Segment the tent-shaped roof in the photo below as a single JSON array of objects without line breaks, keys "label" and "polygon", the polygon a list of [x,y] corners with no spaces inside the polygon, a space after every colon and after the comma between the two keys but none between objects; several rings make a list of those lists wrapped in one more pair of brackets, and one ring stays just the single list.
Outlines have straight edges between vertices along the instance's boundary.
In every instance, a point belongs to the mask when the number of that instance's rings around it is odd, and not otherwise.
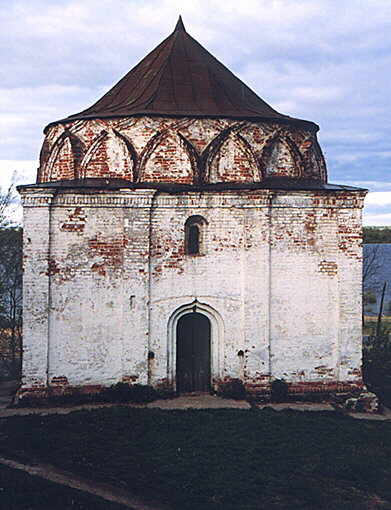
[{"label": "tent-shaped roof", "polygon": [[91,107],[58,122],[68,122],[72,120],[147,115],[206,117],[218,117],[244,119],[278,120],[283,122],[305,124],[308,128],[317,129],[316,124],[280,114],[265,102],[187,33],[180,17],[173,33],[160,44],[120,80],[116,85]]}]

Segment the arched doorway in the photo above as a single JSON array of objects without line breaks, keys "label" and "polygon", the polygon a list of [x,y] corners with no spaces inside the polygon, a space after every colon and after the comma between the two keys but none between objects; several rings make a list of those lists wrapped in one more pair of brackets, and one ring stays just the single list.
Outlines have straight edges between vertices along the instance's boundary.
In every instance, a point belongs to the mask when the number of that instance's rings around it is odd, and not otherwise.
[{"label": "arched doorway", "polygon": [[210,390],[211,368],[211,325],[210,321],[206,315],[195,312],[184,314],[180,317],[177,323],[176,370],[176,382],[178,393],[197,392],[207,392]]}]

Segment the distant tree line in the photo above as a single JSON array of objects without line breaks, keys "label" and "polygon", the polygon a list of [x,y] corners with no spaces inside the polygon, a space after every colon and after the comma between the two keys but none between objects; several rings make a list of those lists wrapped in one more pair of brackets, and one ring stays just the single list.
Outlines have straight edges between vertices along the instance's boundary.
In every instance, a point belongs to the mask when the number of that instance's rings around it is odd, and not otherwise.
[{"label": "distant tree line", "polygon": [[380,244],[391,243],[391,227],[363,227],[363,240],[364,244],[375,244],[373,243]]}]

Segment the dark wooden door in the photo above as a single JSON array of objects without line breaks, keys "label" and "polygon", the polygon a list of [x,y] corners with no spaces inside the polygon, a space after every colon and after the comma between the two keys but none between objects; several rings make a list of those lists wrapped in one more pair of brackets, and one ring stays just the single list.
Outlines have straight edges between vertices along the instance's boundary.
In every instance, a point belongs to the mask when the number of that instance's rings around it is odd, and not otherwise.
[{"label": "dark wooden door", "polygon": [[210,372],[211,358],[210,333],[211,329],[209,319],[204,315],[197,313],[189,313],[180,318],[177,325],[177,389],[180,393],[193,392],[206,392],[210,390]]}]

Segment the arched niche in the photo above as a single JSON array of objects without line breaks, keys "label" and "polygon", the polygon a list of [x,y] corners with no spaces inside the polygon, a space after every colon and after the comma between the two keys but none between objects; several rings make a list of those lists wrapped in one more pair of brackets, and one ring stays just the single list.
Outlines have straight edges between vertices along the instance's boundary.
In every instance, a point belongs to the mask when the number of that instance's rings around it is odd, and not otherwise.
[{"label": "arched niche", "polygon": [[265,126],[253,123],[246,123],[239,131],[240,136],[248,143],[252,150],[253,154],[259,156],[261,153],[266,141],[270,137],[270,133],[266,130]]},{"label": "arched niche", "polygon": [[80,174],[81,177],[100,178],[121,178],[134,181],[134,170],[136,153],[129,140],[118,132],[114,130],[107,131],[103,130],[92,143],[87,152],[82,162]]},{"label": "arched niche", "polygon": [[167,326],[167,378],[171,386],[176,390],[176,376],[177,344],[177,325],[180,318],[189,313],[197,313],[205,315],[209,319],[211,327],[210,337],[211,345],[211,378],[212,382],[223,378],[224,355],[224,325],[221,315],[213,308],[205,303],[201,303],[196,298],[193,302],[184,304],[175,310],[169,318]]},{"label": "arched niche", "polygon": [[140,167],[140,173],[139,180],[143,182],[172,182],[188,184],[192,184],[197,181],[196,173],[194,167],[194,159],[189,151],[185,140],[175,132],[169,131],[154,138],[147,147],[144,153]]},{"label": "arched niche", "polygon": [[225,138],[221,140],[219,147],[215,152],[212,158],[210,158],[207,164],[207,180],[210,182],[256,182],[262,179],[259,166],[251,148],[247,141],[239,135],[230,130]]},{"label": "arched niche", "polygon": [[302,177],[303,171],[303,166],[301,154],[293,141],[285,137],[276,136],[269,140],[266,144],[262,154],[261,159],[264,175],[268,177],[273,176],[280,177],[284,176],[293,178]]},{"label": "arched niche", "polygon": [[[40,180],[43,181],[70,180],[77,177],[77,170],[84,153],[84,147],[80,139],[70,132],[65,130],[60,137],[56,141],[53,145],[49,156],[42,172],[40,172]],[[42,160],[46,157],[43,153],[42,155]],[[48,151],[46,147],[44,151]]]}]

